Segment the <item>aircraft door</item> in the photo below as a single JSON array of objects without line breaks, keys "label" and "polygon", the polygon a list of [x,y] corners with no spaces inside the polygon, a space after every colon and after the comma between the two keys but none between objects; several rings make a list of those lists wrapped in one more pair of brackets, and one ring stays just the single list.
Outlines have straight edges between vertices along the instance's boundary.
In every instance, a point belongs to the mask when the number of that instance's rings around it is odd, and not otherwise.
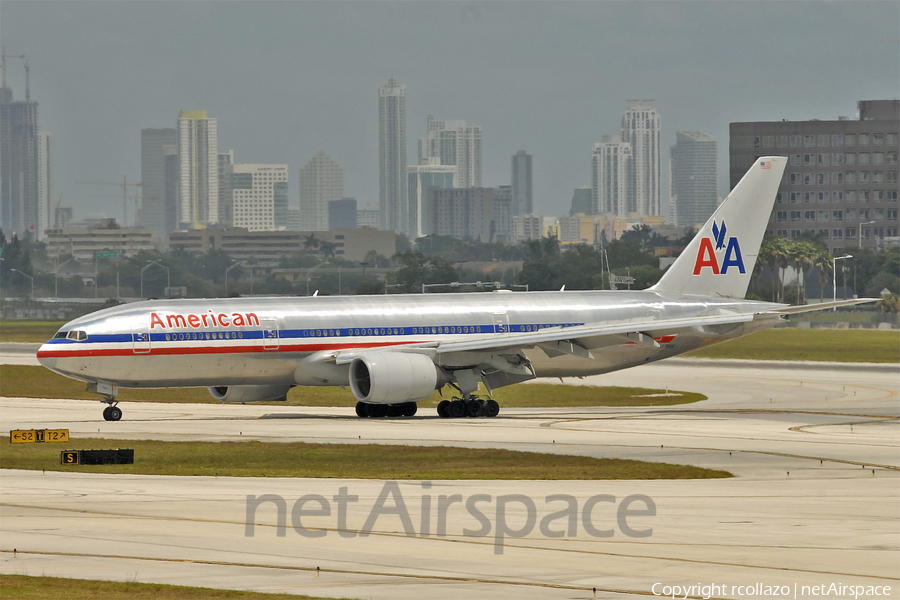
[{"label": "aircraft door", "polygon": [[264,347],[264,350],[279,350],[279,339],[278,324],[276,319],[261,319],[260,322],[262,327]]},{"label": "aircraft door", "polygon": [[133,345],[133,354],[149,354],[151,349],[151,343],[150,334],[147,330],[146,326],[136,326],[133,331],[132,335]]},{"label": "aircraft door", "polygon": [[494,332],[500,334],[509,334],[509,321],[507,313],[492,313],[492,322],[494,326]]}]

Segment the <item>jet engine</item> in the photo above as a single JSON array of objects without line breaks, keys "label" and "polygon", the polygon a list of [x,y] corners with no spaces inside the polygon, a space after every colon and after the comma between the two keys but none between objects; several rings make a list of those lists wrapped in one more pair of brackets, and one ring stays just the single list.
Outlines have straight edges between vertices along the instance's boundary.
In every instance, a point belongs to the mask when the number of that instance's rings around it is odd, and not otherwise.
[{"label": "jet engine", "polygon": [[443,383],[444,375],[430,358],[424,355],[399,352],[373,352],[359,356],[350,363],[350,386],[354,395],[359,401],[372,404],[395,404],[421,400],[429,397],[437,387],[439,380]]},{"label": "jet engine", "polygon": [[275,401],[285,401],[287,393],[292,386],[288,385],[240,385],[236,386],[219,386],[209,387],[208,390],[215,399],[225,402],[252,402]]}]

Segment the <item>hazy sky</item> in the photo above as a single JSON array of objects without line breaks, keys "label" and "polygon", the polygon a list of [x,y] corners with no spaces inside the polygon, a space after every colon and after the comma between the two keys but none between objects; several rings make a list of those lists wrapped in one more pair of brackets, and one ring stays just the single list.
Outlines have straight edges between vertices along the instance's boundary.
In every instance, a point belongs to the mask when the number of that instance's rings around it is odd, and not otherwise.
[{"label": "hazy sky", "polygon": [[[734,121],[856,117],[856,101],[900,96],[900,3],[895,1],[773,2],[373,2],[39,2],[0,1],[0,38],[8,52],[27,55],[31,70],[31,94],[40,104],[40,125],[56,139],[57,188],[79,216],[98,209],[121,219],[121,201],[87,197],[116,190],[74,185],[82,180],[140,180],[140,129],[174,126],[180,109],[204,109],[219,120],[219,150],[233,149],[237,163],[287,163],[290,168],[290,204],[298,205],[298,170],[319,151],[325,151],[345,169],[345,193],[362,203],[379,201],[377,88],[392,74],[407,87],[408,162],[416,163],[416,139],[425,135],[427,117],[464,120],[482,126],[484,186],[510,184],[510,157],[520,148],[534,155],[535,211],[552,215],[567,213],[574,187],[590,185],[590,150],[603,134],[618,133],[626,99],[654,99],[662,120],[663,194],[667,205],[669,149],[678,130],[698,130],[715,136],[719,143],[719,190],[724,196],[728,188],[728,123]],[[25,95],[22,62],[9,60],[8,81],[19,100]]]}]

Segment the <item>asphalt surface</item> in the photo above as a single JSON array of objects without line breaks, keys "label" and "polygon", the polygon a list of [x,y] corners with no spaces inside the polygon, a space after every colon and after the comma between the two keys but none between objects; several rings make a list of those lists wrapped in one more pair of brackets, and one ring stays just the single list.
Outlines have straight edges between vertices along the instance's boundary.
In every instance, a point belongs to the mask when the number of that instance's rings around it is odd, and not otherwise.
[{"label": "asphalt surface", "polygon": [[[67,427],[74,438],[90,436],[115,439],[307,441],[484,447],[680,463],[730,471],[734,478],[685,481],[436,481],[424,489],[422,482],[287,478],[164,477],[0,470],[0,572],[153,582],[351,598],[585,598],[626,596],[663,594],[663,586],[717,585],[725,588],[687,590],[690,597],[762,598],[767,586],[786,586],[791,596],[812,597],[812,585],[891,586],[888,597],[900,597],[900,374],[896,365],[854,365],[677,359],[609,375],[564,383],[640,386],[704,392],[708,401],[683,406],[618,409],[504,409],[497,419],[441,420],[422,411],[413,419],[359,420],[347,409],[267,406],[122,403],[123,421],[103,422],[100,402],[0,398],[2,430]],[[262,503],[248,519],[248,497],[269,494],[284,500],[283,525],[275,502]],[[570,495],[578,507],[573,520],[553,514],[567,507],[567,500],[546,501],[553,495]],[[339,496],[358,496],[339,516]],[[440,498],[459,494],[459,501],[439,510]],[[309,495],[323,497],[330,510],[326,515],[319,500],[296,501]],[[483,521],[464,504],[475,496]],[[586,521],[584,505],[593,504]],[[737,587],[760,584],[760,590]]]}]

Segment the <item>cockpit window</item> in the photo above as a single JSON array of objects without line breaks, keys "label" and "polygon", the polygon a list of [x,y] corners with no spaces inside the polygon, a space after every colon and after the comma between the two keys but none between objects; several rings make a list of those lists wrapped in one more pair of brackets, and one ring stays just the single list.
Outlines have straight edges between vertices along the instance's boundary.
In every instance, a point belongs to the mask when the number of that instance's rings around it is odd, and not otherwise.
[{"label": "cockpit window", "polygon": [[68,334],[68,332],[64,331],[60,331],[55,334],[54,339],[66,339]]},{"label": "cockpit window", "polygon": [[72,330],[68,332],[67,339],[78,341],[85,341],[88,337],[85,331]]}]

